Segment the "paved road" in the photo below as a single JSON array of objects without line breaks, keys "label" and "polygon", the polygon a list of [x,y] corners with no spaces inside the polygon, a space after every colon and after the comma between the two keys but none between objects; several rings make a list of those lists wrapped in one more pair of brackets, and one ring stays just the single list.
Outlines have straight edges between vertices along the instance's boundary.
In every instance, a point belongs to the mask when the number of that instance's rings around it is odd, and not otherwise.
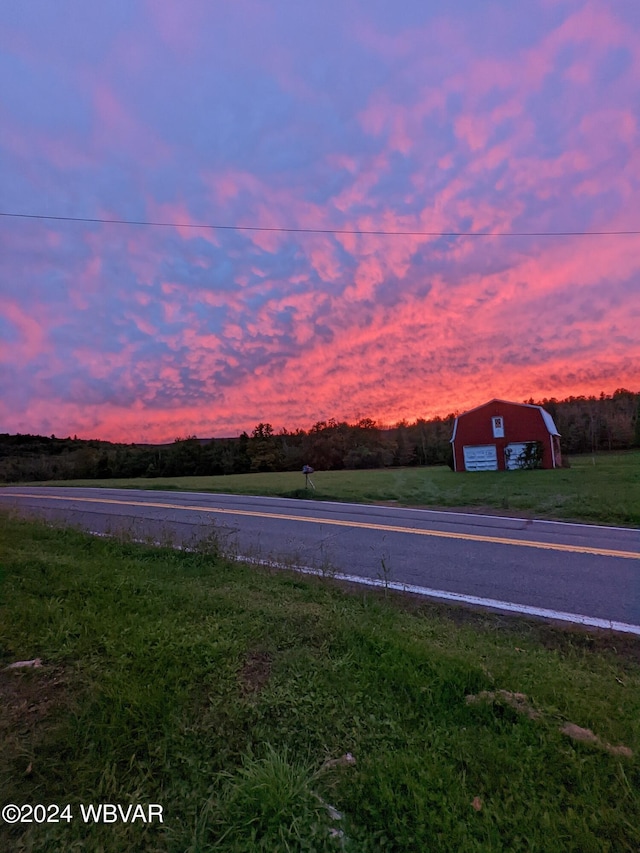
[{"label": "paved road", "polygon": [[69,522],[94,532],[129,532],[135,537],[187,545],[214,533],[226,550],[237,555],[326,572],[362,582],[380,583],[442,598],[640,633],[640,530],[604,527],[442,511],[204,493],[105,489],[9,487],[0,490],[0,506],[13,506],[23,512]]}]

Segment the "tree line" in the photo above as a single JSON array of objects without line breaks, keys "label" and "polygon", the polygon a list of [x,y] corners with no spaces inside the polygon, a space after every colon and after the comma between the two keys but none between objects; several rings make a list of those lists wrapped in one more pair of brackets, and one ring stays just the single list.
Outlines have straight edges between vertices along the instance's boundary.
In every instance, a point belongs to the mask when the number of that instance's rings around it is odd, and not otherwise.
[{"label": "tree line", "polygon": [[[207,439],[187,436],[167,445],[114,444],[105,441],[23,435],[0,434],[0,482],[188,476],[300,470],[305,464],[319,470],[354,469],[452,464],[450,441],[455,414],[446,417],[397,423],[394,427],[385,427],[366,417],[352,424],[334,419],[316,422],[309,430],[274,430],[270,423],[259,423],[250,434],[244,432],[237,438]],[[552,415],[561,435],[561,444],[564,455],[640,448],[640,394],[620,388],[610,395],[571,397],[561,400],[553,398],[526,402],[542,405]]]}]

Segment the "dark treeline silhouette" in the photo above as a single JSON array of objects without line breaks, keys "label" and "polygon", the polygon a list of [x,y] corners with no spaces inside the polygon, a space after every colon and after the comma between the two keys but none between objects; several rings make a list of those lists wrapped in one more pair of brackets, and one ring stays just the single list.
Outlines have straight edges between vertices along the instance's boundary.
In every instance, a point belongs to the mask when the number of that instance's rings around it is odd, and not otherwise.
[{"label": "dark treeline silhouette", "polygon": [[[318,422],[309,430],[281,431],[276,434],[269,423],[259,423],[250,434],[243,433],[237,438],[214,439],[180,438],[167,445],[117,444],[96,440],[0,434],[0,482],[180,476],[299,470],[306,464],[318,470],[328,470],[451,464],[450,441],[455,415],[409,423],[404,421],[386,429],[367,417],[354,424],[332,419]],[[571,397],[560,401],[553,398],[527,402],[543,405],[552,415],[561,434],[561,443],[564,455],[640,448],[640,394],[618,388],[613,395]]]},{"label": "dark treeline silhouette", "polygon": [[561,437],[561,446],[565,454],[575,454],[636,448],[640,448],[640,393],[621,388],[617,390],[611,395],[569,397],[560,401],[554,398],[528,401],[543,406],[553,417]]}]

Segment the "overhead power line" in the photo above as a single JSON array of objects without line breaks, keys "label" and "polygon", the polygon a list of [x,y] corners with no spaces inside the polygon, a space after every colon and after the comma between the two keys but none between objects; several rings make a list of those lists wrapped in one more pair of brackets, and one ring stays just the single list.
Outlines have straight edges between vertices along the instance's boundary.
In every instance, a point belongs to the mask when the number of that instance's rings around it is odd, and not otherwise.
[{"label": "overhead power line", "polygon": [[407,231],[354,229],[274,227],[238,225],[202,224],[107,218],[78,217],[4,212],[0,212],[1,217],[83,223],[106,224],[133,226],[166,227],[197,229],[310,234],[393,236],[456,237],[575,237],[640,235],[640,230],[541,231],[497,231],[493,232],[453,231]]}]

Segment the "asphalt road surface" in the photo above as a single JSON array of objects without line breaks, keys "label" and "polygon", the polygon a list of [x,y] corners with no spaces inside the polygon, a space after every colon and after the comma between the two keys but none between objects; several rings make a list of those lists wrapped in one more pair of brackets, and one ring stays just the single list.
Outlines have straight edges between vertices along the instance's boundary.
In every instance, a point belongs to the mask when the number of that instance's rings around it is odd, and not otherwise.
[{"label": "asphalt road surface", "polygon": [[371,585],[380,585],[438,598],[640,634],[640,530],[474,514],[331,502],[186,492],[25,486],[0,488],[0,507],[11,507],[22,513],[74,525],[96,533],[128,533],[133,538],[189,547],[209,536],[214,536],[228,554],[329,575]]}]

